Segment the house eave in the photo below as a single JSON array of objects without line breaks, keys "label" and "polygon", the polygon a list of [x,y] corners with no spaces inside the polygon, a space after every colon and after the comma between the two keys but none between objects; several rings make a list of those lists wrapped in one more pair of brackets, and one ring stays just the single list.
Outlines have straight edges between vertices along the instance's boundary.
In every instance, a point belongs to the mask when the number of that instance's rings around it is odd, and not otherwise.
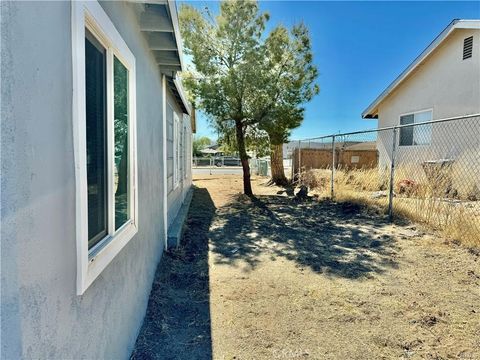
[{"label": "house eave", "polygon": [[178,71],[183,71],[184,67],[183,58],[183,46],[179,26],[177,10],[175,1],[171,0],[129,0],[133,5],[137,14],[140,31],[145,35],[149,48],[153,53],[160,71],[162,73],[175,77]]},{"label": "house eave", "polygon": [[174,0],[168,0],[168,4],[172,20],[175,36],[176,43],[177,45],[177,49],[180,61],[180,71],[184,71],[183,54],[183,44],[182,39],[180,33],[176,3]]},{"label": "house eave", "polygon": [[185,111],[186,114],[191,115],[192,111],[191,105],[188,101],[182,85],[180,80],[176,77],[173,81],[174,84],[181,101],[183,104]]}]

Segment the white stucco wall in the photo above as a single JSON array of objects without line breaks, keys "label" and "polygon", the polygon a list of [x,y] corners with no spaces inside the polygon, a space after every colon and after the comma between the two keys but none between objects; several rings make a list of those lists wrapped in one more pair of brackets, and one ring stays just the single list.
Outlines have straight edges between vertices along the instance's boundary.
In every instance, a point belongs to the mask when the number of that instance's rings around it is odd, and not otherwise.
[{"label": "white stucco wall", "polygon": [[[478,113],[480,112],[480,30],[470,29],[457,29],[391,94],[379,105],[378,113],[379,117],[378,124],[380,128],[399,124],[399,115],[432,108],[433,120],[450,117]],[[433,125],[432,130],[432,141],[430,146],[404,146],[398,147],[398,159],[405,161],[414,160],[419,161],[428,160],[440,157],[453,157],[458,156],[467,149],[471,149],[476,139],[471,137],[480,134],[480,119]],[[381,133],[377,141],[380,154],[380,164],[386,164],[390,162],[392,143],[390,135]],[[463,39],[473,35],[473,57],[462,61],[463,45]]]},{"label": "white stucco wall", "polygon": [[164,248],[162,221],[164,203],[162,185],[167,177],[162,172],[162,84],[156,61],[138,27],[136,17],[131,4],[105,1],[102,5],[136,58],[138,194],[139,231],[81,297],[76,295],[75,190],[72,123],[71,2],[1,2],[1,33],[2,39],[1,66],[2,70],[1,109],[1,344],[1,359],[37,358],[64,359],[128,359],[144,316],[154,274]]}]

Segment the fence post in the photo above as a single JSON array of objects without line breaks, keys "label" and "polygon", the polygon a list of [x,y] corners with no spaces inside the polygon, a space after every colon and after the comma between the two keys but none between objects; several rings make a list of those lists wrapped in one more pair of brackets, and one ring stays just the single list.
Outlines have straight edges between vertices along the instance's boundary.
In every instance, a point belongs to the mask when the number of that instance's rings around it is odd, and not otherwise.
[{"label": "fence post", "polygon": [[298,182],[300,182],[301,174],[301,140],[299,140],[299,144],[298,159]]},{"label": "fence post", "polygon": [[290,160],[291,176],[291,180],[293,183],[294,179],[294,174],[295,176],[294,169],[294,151],[292,150],[290,154]]},{"label": "fence post", "polygon": [[333,134],[332,139],[332,161],[331,180],[331,198],[333,201],[334,197],[334,184],[335,166],[335,137]]},{"label": "fence post", "polygon": [[397,129],[395,126],[393,130],[392,155],[391,160],[390,179],[389,194],[389,203],[388,207],[389,221],[393,221],[393,208],[394,186],[394,175],[395,167],[396,139]]}]

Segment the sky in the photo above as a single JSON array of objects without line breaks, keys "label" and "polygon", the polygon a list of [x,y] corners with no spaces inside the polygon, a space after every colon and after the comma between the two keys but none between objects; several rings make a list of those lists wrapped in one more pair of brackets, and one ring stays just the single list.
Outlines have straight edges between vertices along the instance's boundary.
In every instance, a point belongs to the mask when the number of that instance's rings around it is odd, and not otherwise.
[{"label": "sky", "polygon": [[[480,1],[466,2],[429,2],[357,1],[352,2],[300,1],[259,1],[260,9],[270,14],[267,31],[280,24],[290,27],[294,24],[304,22],[311,34],[315,63],[320,71],[317,81],[321,92],[311,101],[305,105],[305,117],[301,126],[293,131],[291,140],[295,140],[343,132],[375,128],[377,124],[375,120],[366,120],[361,118],[361,113],[433,40],[453,19],[480,19]],[[197,137],[206,136],[214,139],[218,136],[208,125],[207,117],[199,112],[197,116]],[[218,2],[202,1],[185,1],[198,8],[209,7],[213,13],[218,12]]]}]

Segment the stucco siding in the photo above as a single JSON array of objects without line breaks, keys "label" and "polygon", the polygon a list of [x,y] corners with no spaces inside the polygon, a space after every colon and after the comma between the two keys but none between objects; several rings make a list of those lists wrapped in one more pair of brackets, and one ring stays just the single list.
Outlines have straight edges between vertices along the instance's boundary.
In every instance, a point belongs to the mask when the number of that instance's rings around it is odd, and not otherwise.
[{"label": "stucco siding", "polygon": [[[379,105],[379,117],[378,124],[380,128],[399,124],[400,115],[428,109],[432,109],[432,120],[478,113],[480,109],[480,30],[472,29],[460,29],[455,31],[391,94]],[[472,134],[480,134],[480,119],[433,125],[432,130],[431,144],[423,146],[399,146],[397,156],[402,161],[414,159],[419,162],[444,157],[458,157],[465,151],[470,150],[475,141],[471,139]],[[390,136],[380,136],[377,141],[380,152],[380,165],[386,165],[390,162],[392,145]],[[463,45],[463,39],[473,35],[474,39],[473,57],[462,61]]]},{"label": "stucco siding", "polygon": [[70,2],[2,2],[2,130],[1,134],[2,196],[2,255],[2,358],[109,359],[128,359],[143,320],[153,277],[164,247],[162,222],[163,206],[162,182],[165,177],[162,173],[162,92],[161,79],[157,65],[138,26],[132,4],[107,1],[101,4],[136,58],[137,110],[138,212],[138,232],[81,297],[76,295],[75,188],[72,124],[72,105],[71,14]]}]

